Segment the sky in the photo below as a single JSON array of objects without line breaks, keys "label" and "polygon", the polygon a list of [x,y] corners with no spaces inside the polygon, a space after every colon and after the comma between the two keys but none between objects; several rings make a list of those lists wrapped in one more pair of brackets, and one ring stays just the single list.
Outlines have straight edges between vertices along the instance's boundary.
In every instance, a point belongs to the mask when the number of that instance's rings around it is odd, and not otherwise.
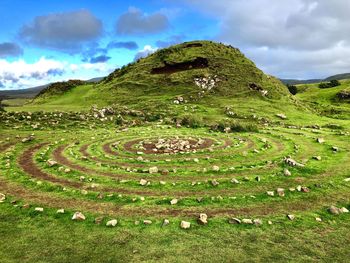
[{"label": "sky", "polygon": [[211,40],[233,45],[238,48],[261,69],[267,73],[282,78],[293,78],[298,79],[321,78],[340,73],[350,72],[350,0],[155,0],[118,1],[114,0],[44,0],[0,0],[0,89],[21,89],[69,79],[88,79],[107,75],[115,69],[164,47],[190,40]]}]

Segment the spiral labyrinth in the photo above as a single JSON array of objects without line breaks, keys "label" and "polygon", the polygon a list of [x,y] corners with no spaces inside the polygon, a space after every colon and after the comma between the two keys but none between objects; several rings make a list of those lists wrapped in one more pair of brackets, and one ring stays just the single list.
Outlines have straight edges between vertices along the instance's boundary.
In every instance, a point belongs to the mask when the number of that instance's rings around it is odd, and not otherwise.
[{"label": "spiral labyrinth", "polygon": [[[350,175],[343,165],[350,161],[348,135],[337,130],[304,128],[300,129],[279,127],[268,128],[258,133],[222,133],[210,132],[205,129],[178,129],[162,126],[132,128],[116,132],[105,129],[64,132],[60,131],[35,133],[33,140],[22,140],[29,135],[23,132],[16,138],[3,134],[0,139],[1,161],[0,191],[15,200],[21,206],[28,204],[56,209],[63,208],[68,211],[79,211],[96,216],[116,217],[128,220],[153,218],[160,220],[166,218],[193,218],[204,212],[211,218],[261,218],[269,220],[290,214],[320,213],[333,204],[347,204],[350,196],[348,179]],[[284,160],[290,158],[303,165],[292,166]]]}]

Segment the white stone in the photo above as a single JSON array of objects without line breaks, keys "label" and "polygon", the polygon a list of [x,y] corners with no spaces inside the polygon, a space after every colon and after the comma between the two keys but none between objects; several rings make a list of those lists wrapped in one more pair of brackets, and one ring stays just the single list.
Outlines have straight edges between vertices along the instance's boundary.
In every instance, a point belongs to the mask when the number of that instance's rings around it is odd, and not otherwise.
[{"label": "white stone", "polygon": [[65,210],[63,209],[59,209],[55,212],[58,214],[64,214],[65,212]]},{"label": "white stone", "polygon": [[72,218],[72,220],[81,221],[83,221],[87,218],[80,212],[75,212]]},{"label": "white stone", "polygon": [[109,220],[106,224],[106,226],[111,227],[115,227],[117,225],[118,221],[115,219],[111,219],[113,220]]},{"label": "white stone", "polygon": [[39,212],[43,212],[45,210],[41,207],[37,207],[36,206],[35,211]]},{"label": "white stone", "polygon": [[191,227],[191,223],[186,221],[181,221],[180,227],[183,229],[189,229]]},{"label": "white stone", "polygon": [[178,199],[172,199],[170,202],[171,205],[174,205],[178,203]]}]

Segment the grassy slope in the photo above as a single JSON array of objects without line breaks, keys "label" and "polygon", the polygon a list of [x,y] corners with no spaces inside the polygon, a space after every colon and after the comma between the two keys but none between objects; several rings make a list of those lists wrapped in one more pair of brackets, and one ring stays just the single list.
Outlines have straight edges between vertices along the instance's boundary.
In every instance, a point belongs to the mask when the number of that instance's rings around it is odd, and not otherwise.
[{"label": "grassy slope", "polygon": [[[292,222],[286,221],[285,214],[271,214],[274,224],[270,226],[265,223],[262,227],[228,225],[225,217],[210,219],[208,226],[199,226],[192,220],[194,227],[188,231],[179,230],[180,217],[170,218],[172,224],[165,228],[159,227],[163,218],[151,218],[155,223],[150,226],[134,226],[132,218],[118,217],[119,225],[112,229],[92,224],[93,212],[85,222],[76,223],[69,220],[73,210],[64,215],[56,215],[55,208],[49,209],[45,203],[32,203],[33,207],[44,206],[46,211],[42,214],[12,206],[9,202],[0,205],[0,257],[2,262],[182,262],[312,262],[316,261],[335,262],[346,262],[350,255],[348,245],[350,237],[347,233],[350,226],[350,214],[334,217],[325,212],[330,201],[323,201],[319,210],[309,209],[298,214],[298,219]],[[233,93],[225,86],[215,94],[185,105],[172,105],[172,100],[176,95],[192,93],[194,87],[189,84],[155,87],[153,83],[159,83],[161,76],[150,76],[145,83],[140,80],[137,86],[135,81],[144,67],[134,69],[135,76],[130,76],[97,86],[89,85],[77,87],[59,97],[49,97],[24,106],[10,109],[31,111],[42,110],[88,110],[92,104],[103,106],[113,102],[127,105],[131,108],[151,108],[155,110],[161,106],[176,114],[196,114],[211,123],[225,117],[224,108],[229,105],[233,111],[245,116],[255,115],[272,119],[276,124],[270,129],[262,129],[260,134],[238,134],[252,139],[256,145],[262,144],[259,138],[268,136],[269,132],[281,136],[286,149],[281,154],[275,145],[269,150],[257,156],[250,152],[247,156],[242,156],[240,148],[229,153],[230,162],[237,165],[267,159],[279,158],[283,155],[294,154],[298,159],[309,158],[316,154],[322,155],[323,162],[310,161],[306,170],[290,169],[298,175],[289,179],[277,179],[273,177],[276,170],[248,174],[253,179],[258,173],[263,179],[259,186],[274,189],[282,184],[304,182],[313,185],[320,182],[324,187],[319,190],[313,188],[310,197],[303,197],[311,205],[319,198],[333,194],[345,205],[349,205],[347,194],[350,188],[342,182],[348,176],[349,166],[347,137],[338,136],[336,131],[325,128],[319,131],[307,130],[288,130],[278,124],[276,113],[285,113],[289,118],[281,123],[289,125],[317,125],[339,124],[345,132],[350,130],[348,114],[349,104],[332,100],[336,93],[350,84],[346,80],[341,87],[324,90],[317,89],[315,85],[299,86],[300,92],[295,100],[286,95],[281,98],[263,98],[246,91],[245,79],[238,80],[242,85],[237,84]],[[255,208],[268,203],[272,209],[279,205],[279,200],[266,199],[254,182],[238,186],[236,195],[243,198],[234,204],[226,200],[218,204],[205,204],[212,208],[219,207]],[[21,175],[19,167],[14,165],[10,173],[5,174],[6,169],[0,169],[0,175],[11,180],[14,185],[24,185],[27,189],[62,197],[67,196],[79,201],[92,200],[98,202],[93,195],[84,196],[71,192],[63,193],[49,185],[37,185],[25,175]],[[66,133],[58,129],[53,134],[44,130],[34,132],[42,141],[59,141],[64,137],[69,143],[78,136],[82,143],[91,141],[91,137],[108,133],[114,139],[115,133],[113,128],[104,130],[98,126],[94,129],[70,130]],[[159,130],[148,127],[130,129],[131,136],[141,136],[142,132],[155,136],[164,133],[193,135],[204,133],[201,129]],[[32,130],[10,130],[2,130],[1,137],[27,136]],[[76,163],[103,171],[110,171],[114,167],[99,167],[76,158]],[[104,154],[98,142],[91,150],[91,154],[104,158]],[[38,166],[49,172],[56,173],[61,177],[70,176],[57,172],[56,168],[49,168],[37,161]],[[287,210],[291,202],[301,199],[298,195],[281,200]],[[169,192],[181,189],[192,189],[187,183],[180,184],[175,187],[168,187]],[[316,136],[326,136],[328,145],[314,144]],[[335,156],[328,148],[333,144],[345,149]],[[181,82],[192,74],[186,71],[185,75],[177,74],[170,77]],[[325,113],[324,108],[336,108],[340,113],[327,113],[328,117],[316,113]],[[143,208],[140,203],[126,203],[126,209]],[[192,199],[179,207],[202,206]],[[104,178],[97,182],[111,186],[116,185],[113,180]],[[256,200],[250,201],[241,196],[258,193]],[[78,148],[73,148],[73,153],[64,153],[71,158],[79,154]],[[15,153],[20,153],[26,146],[19,144]],[[294,142],[300,146],[300,152],[294,153]],[[315,222],[315,216],[323,217],[324,223]],[[227,157],[216,157],[225,166]],[[73,179],[87,174],[75,172]],[[138,188],[137,184],[131,184],[123,187]],[[196,70],[195,74],[205,74],[204,70]],[[183,176],[191,176],[194,172],[188,171]],[[323,172],[333,176],[320,177]],[[152,199],[145,202],[152,207]],[[228,186],[222,183],[218,189]],[[209,164],[201,162],[198,167]],[[190,57],[197,54],[183,54]],[[147,92],[141,89],[139,85],[143,86]],[[226,74],[233,72],[231,68]]]}]

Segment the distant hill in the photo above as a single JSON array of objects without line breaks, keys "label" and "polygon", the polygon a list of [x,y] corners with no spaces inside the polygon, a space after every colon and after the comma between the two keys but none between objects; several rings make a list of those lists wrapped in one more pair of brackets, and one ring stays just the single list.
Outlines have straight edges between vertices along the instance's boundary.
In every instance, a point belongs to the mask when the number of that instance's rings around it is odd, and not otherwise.
[{"label": "distant hill", "polygon": [[[13,99],[21,98],[28,99],[34,98],[36,96],[43,90],[48,87],[51,83],[48,84],[39,86],[31,88],[26,89],[12,90],[0,90],[0,98]],[[86,81],[84,82],[91,83],[96,83],[102,80],[104,78],[102,77],[96,77],[98,78],[93,78]]]},{"label": "distant hill", "polygon": [[342,73],[344,74],[339,74],[328,77],[324,79],[312,79],[306,80],[288,79],[280,79],[285,85],[289,84],[289,85],[308,84],[312,84],[317,83],[324,82],[332,80],[339,80],[350,79],[350,73]]}]

